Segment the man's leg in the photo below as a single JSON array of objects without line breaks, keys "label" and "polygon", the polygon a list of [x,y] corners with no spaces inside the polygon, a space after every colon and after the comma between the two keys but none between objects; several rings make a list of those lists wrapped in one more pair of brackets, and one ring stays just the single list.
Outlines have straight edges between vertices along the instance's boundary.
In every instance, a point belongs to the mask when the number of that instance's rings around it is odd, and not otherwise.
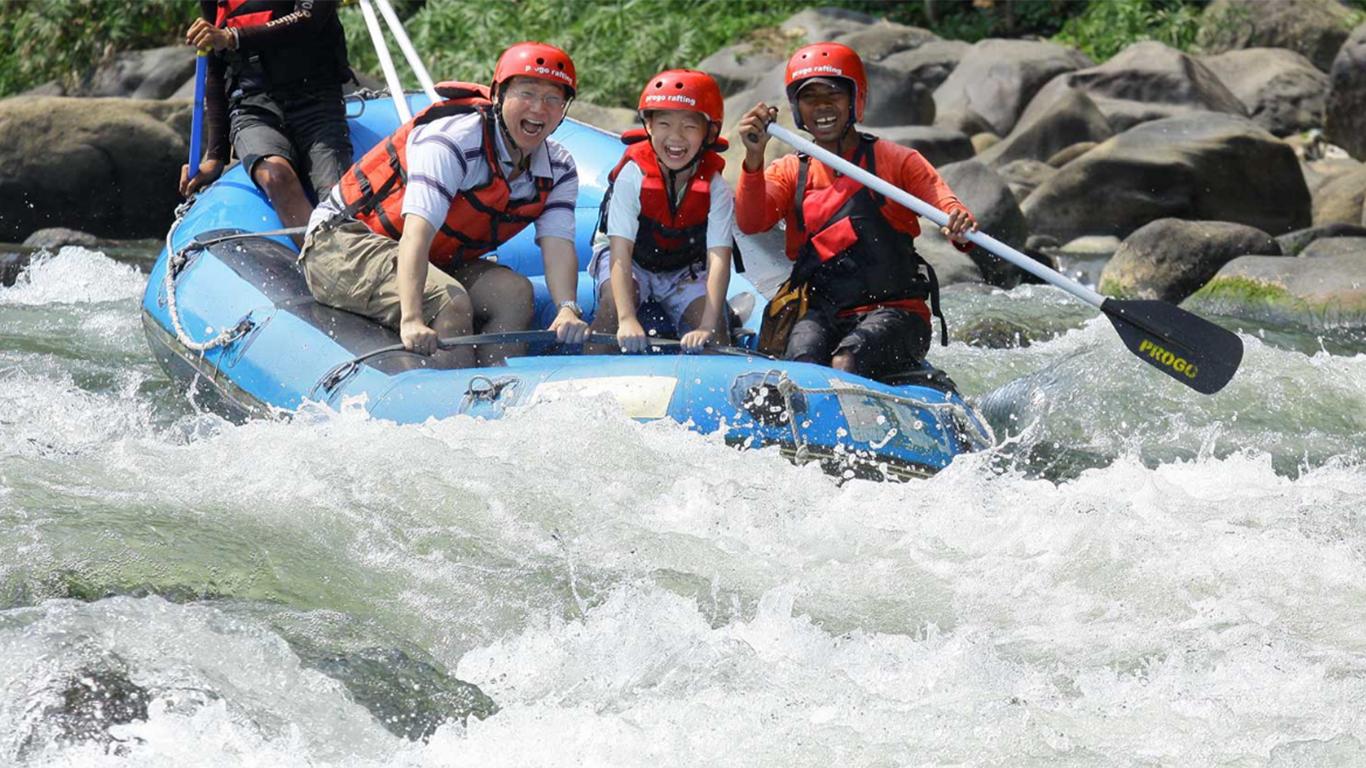
[{"label": "man's leg", "polygon": [[305,95],[290,101],[285,108],[285,126],[297,150],[301,163],[301,172],[306,176],[315,200],[319,201],[327,194],[353,162],[353,151],[347,122],[345,101],[339,86],[322,93]]},{"label": "man's leg", "polygon": [[[597,287],[598,296],[593,321],[590,327],[590,333],[601,334],[615,334],[618,328],[619,318],[610,280],[606,280]],[[597,355],[619,353],[619,348],[613,344],[591,344],[584,345],[584,353]]]},{"label": "man's leg", "polygon": [[840,341],[834,353],[832,367],[872,378],[878,378],[905,370],[918,364],[927,354],[932,334],[932,328],[920,315],[898,308],[880,307],[859,317],[856,325]]},{"label": "man's leg", "polygon": [[[498,333],[530,330],[534,316],[534,293],[530,280],[508,267],[480,259],[452,267],[450,274],[468,291],[475,326],[479,333]],[[481,346],[476,349],[476,358],[479,366],[502,365],[507,357],[525,355],[525,343]]]},{"label": "man's leg", "polygon": [[[296,151],[285,129],[283,112],[279,104],[264,93],[241,98],[231,109],[231,132],[234,149],[252,179],[270,201],[284,226],[295,227],[306,225],[313,208],[304,190],[296,169]],[[303,236],[297,235],[293,237],[297,246],[302,244]]]},{"label": "man's leg", "polygon": [[805,313],[794,325],[788,339],[784,359],[826,365],[831,364],[831,352],[840,336],[836,336],[834,310],[813,299],[809,305]]},{"label": "man's leg", "polygon": [[[306,195],[299,177],[287,159],[276,154],[258,159],[251,170],[252,178],[267,196],[285,227],[301,227],[306,225],[313,210],[313,205]],[[302,245],[303,235],[292,235],[296,245]]]}]

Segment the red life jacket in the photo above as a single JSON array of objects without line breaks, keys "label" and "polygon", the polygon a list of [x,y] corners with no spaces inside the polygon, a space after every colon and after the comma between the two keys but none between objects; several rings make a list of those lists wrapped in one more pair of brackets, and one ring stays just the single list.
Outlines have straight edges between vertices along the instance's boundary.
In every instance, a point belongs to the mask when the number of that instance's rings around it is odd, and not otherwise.
[{"label": "red life jacket", "polygon": [[[801,154],[794,200],[795,221],[805,237],[793,268],[791,284],[810,283],[812,298],[825,300],[839,311],[929,298],[931,313],[940,320],[942,344],[947,345],[947,329],[939,304],[939,286],[933,268],[916,253],[911,235],[894,227],[885,213],[890,201],[847,176],[839,176],[832,185],[807,193],[806,188],[810,158]],[[876,175],[875,148],[877,137],[863,133],[851,162]]]},{"label": "red life jacket", "polygon": [[252,0],[217,0],[217,14],[215,25],[220,28],[235,27],[239,28],[264,24],[271,20],[276,10],[269,8],[262,10],[253,10],[253,6],[258,8],[261,4]]},{"label": "red life jacket", "polygon": [[677,200],[670,194],[670,187],[644,128],[624,132],[621,140],[629,146],[615,168],[610,172],[608,189],[604,196],[599,222],[599,230],[606,233],[609,205],[615,181],[627,162],[634,162],[642,173],[639,225],[632,253],[633,262],[652,272],[667,272],[706,262],[706,231],[711,199],[711,179],[724,168],[725,162],[716,149],[725,150],[724,142],[703,150],[681,199]]},{"label": "red life jacket", "polygon": [[536,197],[521,201],[510,200],[510,187],[502,172],[496,152],[496,121],[486,85],[458,83],[438,83],[437,91],[445,100],[429,106],[368,152],[343,175],[337,186],[345,208],[337,218],[355,217],[376,233],[398,240],[403,233],[402,201],[407,178],[406,150],[410,133],[417,127],[445,117],[478,112],[483,123],[482,160],[490,170],[490,180],[478,187],[457,191],[428,251],[430,263],[442,268],[456,261],[471,261],[497,248],[540,217],[553,184],[553,179],[535,177]]}]

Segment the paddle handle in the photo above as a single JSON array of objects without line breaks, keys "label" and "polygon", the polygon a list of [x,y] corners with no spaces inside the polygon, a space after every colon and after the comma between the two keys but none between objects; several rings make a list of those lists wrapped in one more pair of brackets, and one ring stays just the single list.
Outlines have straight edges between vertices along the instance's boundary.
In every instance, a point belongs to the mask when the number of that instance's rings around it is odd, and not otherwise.
[{"label": "paddle handle", "polygon": [[[830,167],[941,226],[946,226],[948,215],[902,189],[775,123],[769,123],[766,129],[769,134],[808,155],[818,159]],[[1099,309],[1106,297],[1068,278],[1004,243],[982,232],[969,232],[967,239],[999,257]]]},{"label": "paddle handle", "polygon": [[198,50],[196,58],[194,93],[192,108],[192,120],[190,136],[187,179],[193,179],[198,173],[202,157],[202,153],[205,107],[205,96],[207,73],[208,51]]}]

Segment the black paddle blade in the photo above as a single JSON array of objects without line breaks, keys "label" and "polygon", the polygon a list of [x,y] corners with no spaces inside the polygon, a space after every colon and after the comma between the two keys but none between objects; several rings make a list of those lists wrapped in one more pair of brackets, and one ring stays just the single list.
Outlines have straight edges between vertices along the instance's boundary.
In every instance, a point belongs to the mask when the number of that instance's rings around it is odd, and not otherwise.
[{"label": "black paddle blade", "polygon": [[1243,344],[1237,335],[1209,321],[1166,302],[1154,300],[1121,301],[1107,297],[1100,308],[1109,318],[1125,345],[1140,359],[1187,386],[1204,394],[1213,394],[1223,388],[1237,371],[1243,355]]}]

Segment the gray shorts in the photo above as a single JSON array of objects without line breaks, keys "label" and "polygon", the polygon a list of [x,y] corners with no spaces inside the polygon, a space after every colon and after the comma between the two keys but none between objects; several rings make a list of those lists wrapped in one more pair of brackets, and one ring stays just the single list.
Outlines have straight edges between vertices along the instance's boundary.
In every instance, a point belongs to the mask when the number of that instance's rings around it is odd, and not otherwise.
[{"label": "gray shorts", "polygon": [[319,93],[302,93],[278,98],[265,92],[233,97],[230,101],[230,134],[235,153],[250,175],[259,161],[270,156],[279,156],[288,161],[317,199],[322,199],[352,162],[352,149],[345,113],[346,109],[340,86]]}]

